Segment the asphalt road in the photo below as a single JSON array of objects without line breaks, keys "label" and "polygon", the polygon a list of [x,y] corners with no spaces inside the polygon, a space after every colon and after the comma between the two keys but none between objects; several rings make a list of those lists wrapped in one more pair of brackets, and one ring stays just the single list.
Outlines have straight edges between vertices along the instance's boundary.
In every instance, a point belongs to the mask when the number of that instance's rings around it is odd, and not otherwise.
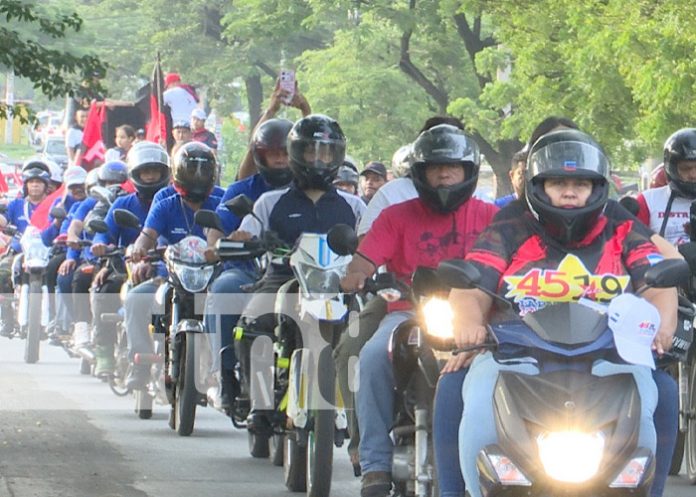
[{"label": "asphalt road", "polygon": [[[133,413],[132,397],[119,398],[113,395],[107,386],[93,377],[79,375],[77,360],[68,358],[62,350],[42,343],[40,363],[30,366],[23,362],[23,341],[2,339],[0,343],[0,497],[186,497],[199,495],[265,497],[292,496],[283,485],[282,468],[273,467],[268,460],[253,459],[248,454],[246,432],[234,429],[227,417],[209,408],[198,409],[195,431],[191,437],[179,437],[167,425],[168,407],[156,406],[152,420],[139,420]],[[345,449],[336,449],[332,496],[338,497],[359,496],[359,481],[353,477]],[[696,487],[689,486],[683,477],[670,477],[665,497],[696,497]]]}]

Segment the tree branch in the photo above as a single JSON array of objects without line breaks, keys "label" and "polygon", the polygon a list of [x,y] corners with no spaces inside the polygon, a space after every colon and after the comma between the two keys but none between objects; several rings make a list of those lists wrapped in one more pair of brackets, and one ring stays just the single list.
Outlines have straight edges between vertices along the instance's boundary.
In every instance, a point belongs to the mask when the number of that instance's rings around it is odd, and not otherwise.
[{"label": "tree branch", "polygon": [[265,73],[275,80],[276,79],[278,78],[278,73],[265,63],[258,60],[254,62],[254,66],[255,65]]},{"label": "tree branch", "polygon": [[491,82],[490,78],[479,73],[476,69],[475,60],[476,54],[488,47],[495,46],[497,43],[493,37],[488,37],[484,39],[480,38],[481,21],[480,16],[475,17],[474,28],[472,31],[465,14],[460,13],[453,16],[454,21],[459,35],[463,41],[478,80],[480,88]]}]

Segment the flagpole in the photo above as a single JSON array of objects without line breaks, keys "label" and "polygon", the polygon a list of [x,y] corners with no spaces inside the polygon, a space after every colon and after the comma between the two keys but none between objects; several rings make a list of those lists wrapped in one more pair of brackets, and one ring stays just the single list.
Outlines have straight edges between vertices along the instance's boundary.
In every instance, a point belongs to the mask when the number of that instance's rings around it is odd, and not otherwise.
[{"label": "flagpole", "polygon": [[157,73],[156,83],[157,87],[156,90],[157,100],[158,114],[157,118],[158,122],[158,129],[160,132],[160,145],[163,145],[166,150],[167,147],[167,141],[166,130],[165,132],[165,136],[161,136],[161,132],[162,128],[161,124],[162,112],[162,89],[161,85],[162,81],[161,68],[161,60],[160,53],[158,50],[156,54],[157,62]]}]

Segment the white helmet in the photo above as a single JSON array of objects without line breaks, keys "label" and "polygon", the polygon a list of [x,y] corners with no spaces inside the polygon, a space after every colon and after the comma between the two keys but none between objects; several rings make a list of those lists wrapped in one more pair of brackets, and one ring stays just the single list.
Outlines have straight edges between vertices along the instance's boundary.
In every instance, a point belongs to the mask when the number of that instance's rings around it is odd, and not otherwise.
[{"label": "white helmet", "polygon": [[87,177],[87,173],[83,167],[77,166],[69,166],[65,171],[63,178],[63,182],[66,188],[77,185],[84,185]]},{"label": "white helmet", "polygon": [[401,147],[395,152],[392,158],[391,169],[394,176],[399,178],[408,176],[410,172],[411,162],[412,143]]},{"label": "white helmet", "polygon": [[63,171],[62,167],[55,162],[51,160],[43,160],[49,168],[50,174],[50,181],[55,182],[53,183],[61,184],[63,180]]}]

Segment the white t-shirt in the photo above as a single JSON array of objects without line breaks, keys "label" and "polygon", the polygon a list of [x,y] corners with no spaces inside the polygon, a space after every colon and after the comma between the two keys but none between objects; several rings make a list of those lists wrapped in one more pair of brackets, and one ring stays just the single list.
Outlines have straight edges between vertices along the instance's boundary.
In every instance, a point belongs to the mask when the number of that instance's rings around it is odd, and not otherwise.
[{"label": "white t-shirt", "polygon": [[[639,211],[637,217],[651,228],[655,233],[659,234],[665,218],[665,212],[671,193],[669,185],[647,190],[638,195]],[[677,245],[687,242],[691,239],[687,230],[690,219],[690,209],[692,200],[677,196],[673,200],[665,227],[664,238],[672,244]]]},{"label": "white t-shirt", "polygon": [[65,141],[67,148],[71,150],[76,150],[76,148],[80,146],[83,136],[83,130],[75,127],[72,127],[67,130]]},{"label": "white t-shirt", "polygon": [[165,104],[169,106],[171,110],[172,122],[174,123],[182,121],[190,122],[192,112],[197,105],[195,98],[186,89],[179,87],[174,87],[167,90],[163,93],[163,100]]},{"label": "white t-shirt", "polygon": [[367,233],[376,219],[383,210],[388,207],[418,197],[418,194],[412,181],[410,178],[398,178],[384,184],[377,192],[370,201],[364,214],[359,224],[357,234],[361,236]]}]

